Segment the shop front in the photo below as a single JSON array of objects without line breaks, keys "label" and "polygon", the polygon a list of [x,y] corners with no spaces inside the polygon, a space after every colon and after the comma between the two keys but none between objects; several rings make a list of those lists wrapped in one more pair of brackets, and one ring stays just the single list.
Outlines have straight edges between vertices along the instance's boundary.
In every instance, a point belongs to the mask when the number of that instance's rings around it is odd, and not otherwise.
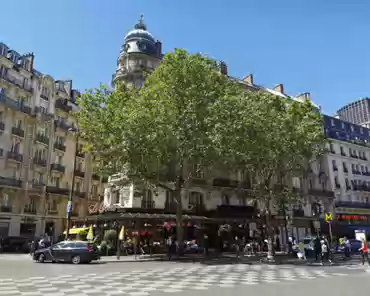
[{"label": "shop front", "polygon": [[335,219],[333,223],[333,235],[339,237],[346,236],[350,238],[355,238],[355,230],[362,230],[366,232],[366,236],[370,239],[370,204],[359,203],[355,202],[337,202],[335,212],[336,212]]}]

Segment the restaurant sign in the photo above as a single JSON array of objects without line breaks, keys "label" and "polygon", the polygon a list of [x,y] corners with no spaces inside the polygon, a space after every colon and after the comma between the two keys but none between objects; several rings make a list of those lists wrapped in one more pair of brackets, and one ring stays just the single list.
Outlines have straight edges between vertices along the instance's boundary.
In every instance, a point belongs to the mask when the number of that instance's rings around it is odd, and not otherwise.
[{"label": "restaurant sign", "polygon": [[120,208],[124,208],[122,206],[116,205],[105,205],[104,202],[99,203],[99,202],[90,205],[88,210],[89,214],[100,214],[106,212],[111,212],[115,211]]}]

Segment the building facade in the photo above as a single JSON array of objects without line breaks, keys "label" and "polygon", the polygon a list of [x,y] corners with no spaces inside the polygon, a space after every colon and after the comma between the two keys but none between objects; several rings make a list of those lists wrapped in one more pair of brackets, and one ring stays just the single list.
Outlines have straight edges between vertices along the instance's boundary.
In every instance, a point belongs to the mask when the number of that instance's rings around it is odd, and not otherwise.
[{"label": "building facade", "polygon": [[337,226],[341,226],[340,231],[353,232],[353,229],[370,225],[370,129],[365,127],[348,122],[334,117],[324,116],[325,133],[331,141],[328,147],[329,151],[325,158],[325,166],[327,167],[328,179],[331,185],[331,190],[335,191],[335,209]]},{"label": "building facade", "polygon": [[[250,176],[214,169],[210,172],[206,173],[199,172],[195,166],[191,165],[186,169],[193,172],[193,177],[182,192],[182,205],[187,218],[201,222],[213,220],[217,223],[236,221],[250,224],[252,228],[259,216],[260,207],[251,194],[252,185]],[[137,217],[141,219],[149,219],[151,214],[164,220],[173,220],[176,207],[174,199],[170,192],[160,189],[156,191],[146,190],[138,193],[133,184],[125,187],[120,185],[122,176],[118,174],[110,177],[104,196],[104,201],[90,206],[89,211],[91,221],[103,221],[104,226],[109,219],[117,220],[123,217],[130,219]],[[143,72],[151,72],[158,66],[162,59],[161,43],[155,39],[141,19],[134,29],[127,34],[119,56],[117,70],[113,77],[113,84],[123,83],[137,87],[142,87],[144,80]],[[329,183],[321,181],[319,171],[315,164],[309,177],[310,181],[298,179],[292,180],[294,187],[298,187],[304,196],[302,203],[289,209],[286,214],[292,224],[289,230],[294,237],[299,238],[309,235],[314,231],[312,223],[317,217],[313,218],[313,206],[318,206],[324,211],[332,211],[332,207],[334,195]],[[254,91],[266,91],[282,97],[288,97],[284,92],[284,88],[282,84],[270,89],[255,84],[251,74],[238,81],[247,89]],[[281,238],[281,242],[285,242],[284,231],[284,215],[275,208],[273,213]],[[301,101],[310,99],[309,92],[293,97],[289,97],[293,100]],[[227,65],[221,62],[220,69],[221,74],[227,75]],[[143,220],[143,225],[148,223]],[[121,214],[111,214],[121,212]]]},{"label": "building facade", "polygon": [[346,105],[339,109],[337,112],[339,119],[356,124],[361,125],[368,127],[370,127],[370,99],[368,98],[363,98],[361,99]]},{"label": "building facade", "polygon": [[[0,42],[0,236],[25,236],[29,237],[38,236],[46,232],[53,236],[61,234],[65,226],[67,199],[71,188],[73,175],[75,178],[75,187],[73,201],[73,218],[81,218],[87,215],[89,203],[97,201],[103,193],[102,179],[94,173],[92,158],[83,152],[83,141],[78,140],[77,125],[72,113],[77,111],[76,98],[79,94],[72,86],[72,81],[54,80],[51,76],[41,73],[34,68],[34,54],[28,54],[22,55]],[[76,160],[76,170],[72,171]]]}]

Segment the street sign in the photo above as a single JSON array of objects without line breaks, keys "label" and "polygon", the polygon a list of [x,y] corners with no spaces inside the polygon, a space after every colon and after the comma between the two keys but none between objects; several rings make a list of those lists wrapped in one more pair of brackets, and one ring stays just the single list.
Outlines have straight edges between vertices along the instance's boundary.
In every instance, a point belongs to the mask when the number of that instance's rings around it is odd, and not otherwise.
[{"label": "street sign", "polygon": [[333,218],[333,217],[332,213],[325,213],[325,221],[328,223],[332,222]]}]

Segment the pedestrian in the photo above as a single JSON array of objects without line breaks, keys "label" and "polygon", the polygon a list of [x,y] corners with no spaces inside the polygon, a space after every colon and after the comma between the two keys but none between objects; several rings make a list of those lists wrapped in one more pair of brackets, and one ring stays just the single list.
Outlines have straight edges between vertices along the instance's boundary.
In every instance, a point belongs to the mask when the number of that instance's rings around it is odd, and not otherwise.
[{"label": "pedestrian", "polygon": [[344,250],[345,258],[349,259],[350,258],[351,248],[351,244],[347,237],[344,237]]},{"label": "pedestrian", "polygon": [[320,238],[317,236],[314,241],[314,249],[315,257],[315,261],[318,261],[320,259],[321,251],[321,245]]},{"label": "pedestrian", "polygon": [[236,259],[239,260],[240,252],[240,244],[238,236],[235,236],[235,241],[234,246],[235,244]]},{"label": "pedestrian", "polygon": [[204,246],[203,245],[204,257],[206,258],[208,257],[209,241],[208,235],[206,234],[204,234],[204,238],[203,242]]},{"label": "pedestrian", "polygon": [[331,261],[329,255],[329,248],[327,242],[325,240],[321,240],[321,265],[324,265],[324,261],[326,261],[331,264]]},{"label": "pedestrian", "polygon": [[301,241],[298,246],[299,252],[302,255],[298,256],[304,260],[307,260],[306,254],[305,245],[303,241]]},{"label": "pedestrian", "polygon": [[171,236],[169,236],[166,242],[167,248],[167,253],[169,262],[170,261],[172,257],[172,249],[173,241]]},{"label": "pedestrian", "polygon": [[358,250],[361,251],[362,257],[362,265],[366,264],[365,263],[365,258],[368,263],[370,267],[370,264],[368,255],[369,249],[368,244],[365,238],[363,238],[362,241],[362,245],[360,249]]}]

